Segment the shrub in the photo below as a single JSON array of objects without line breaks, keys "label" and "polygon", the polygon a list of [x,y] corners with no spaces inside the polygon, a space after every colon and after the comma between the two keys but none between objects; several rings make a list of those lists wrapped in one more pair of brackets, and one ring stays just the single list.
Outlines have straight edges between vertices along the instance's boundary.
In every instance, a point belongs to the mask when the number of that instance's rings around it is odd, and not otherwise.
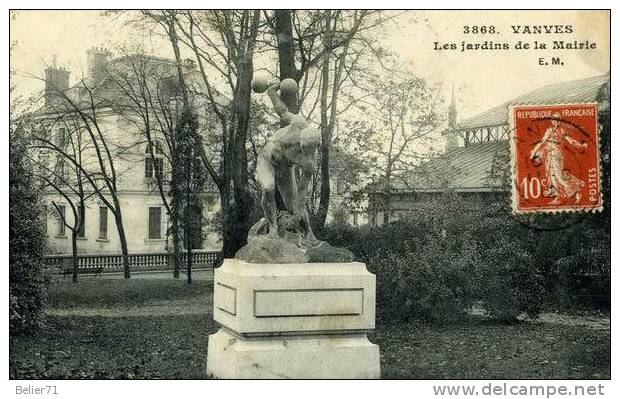
[{"label": "shrub", "polygon": [[406,220],[395,222],[386,226],[363,229],[357,229],[347,226],[331,225],[320,231],[320,238],[339,246],[344,246],[354,252],[359,260],[367,263],[369,270],[377,275],[377,312],[379,318],[394,320],[408,320],[414,318],[435,322],[447,322],[459,319],[476,303],[482,304],[489,315],[503,321],[513,320],[523,312],[533,317],[539,312],[543,291],[542,278],[526,246],[520,244],[529,231],[506,217],[497,217],[491,212],[462,212],[466,207],[465,199],[449,194],[437,200],[420,203],[420,211]]},{"label": "shrub", "polygon": [[518,242],[510,240],[510,237],[502,237],[486,248],[483,266],[479,270],[482,283],[479,288],[477,298],[483,305],[487,314],[501,321],[506,322],[514,321],[518,316],[524,313],[531,317],[537,316],[541,309],[543,294],[542,276],[532,261],[532,256],[526,252],[520,247]]},{"label": "shrub", "polygon": [[347,224],[337,224],[334,223],[323,226],[325,227],[317,226],[313,227],[313,230],[316,236],[320,239],[326,241],[335,246],[351,248],[358,246],[359,241],[367,228],[357,228]]},{"label": "shrub", "polygon": [[558,260],[555,265],[557,279],[559,283],[557,292],[560,305],[572,308],[579,308],[590,307],[608,309],[610,308],[610,274],[611,258],[609,253],[604,252],[595,252],[566,257]]},{"label": "shrub", "polygon": [[[368,269],[377,276],[377,305],[379,317],[383,319],[406,321],[415,318],[441,323],[460,319],[475,300],[476,281],[472,273],[477,262],[475,252],[466,253],[446,250],[445,246],[451,240],[439,239],[426,241],[422,240],[422,244],[404,253],[395,252],[392,248],[385,250],[380,249],[367,259]],[[363,241],[377,246],[376,238]],[[407,241],[406,237],[394,236],[395,241],[403,240]],[[391,226],[371,230],[371,234],[377,230],[388,230]]]},{"label": "shrub", "polygon": [[10,138],[9,194],[9,220],[10,226],[9,253],[9,323],[11,335],[33,332],[41,325],[45,295],[45,289],[47,278],[44,259],[45,245],[45,238],[40,211],[39,199],[31,173],[26,162],[26,150],[24,139],[11,131]]},{"label": "shrub", "polygon": [[481,251],[480,255],[481,263],[478,269],[480,284],[476,297],[482,304],[487,314],[501,321],[507,322],[513,321],[520,315],[524,313],[531,317],[535,317],[540,313],[545,291],[544,276],[545,265],[533,256],[530,244],[532,230],[527,227],[515,222],[504,214],[491,211],[481,214],[479,223],[474,234],[477,238]]}]

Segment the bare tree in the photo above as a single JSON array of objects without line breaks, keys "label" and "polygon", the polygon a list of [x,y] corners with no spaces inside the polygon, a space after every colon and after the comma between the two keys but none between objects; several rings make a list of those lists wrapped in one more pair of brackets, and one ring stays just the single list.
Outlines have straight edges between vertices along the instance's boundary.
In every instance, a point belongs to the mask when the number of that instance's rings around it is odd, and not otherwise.
[{"label": "bare tree", "polygon": [[[186,91],[194,90],[194,95],[203,99],[207,111],[215,115],[219,125],[220,136],[219,145],[219,153],[217,157],[209,157],[204,147],[201,155],[205,168],[219,190],[223,219],[223,257],[232,257],[245,242],[247,234],[252,222],[250,216],[254,206],[254,201],[248,189],[249,172],[246,148],[250,118],[250,85],[254,70],[253,61],[261,19],[259,11],[244,10],[234,11],[175,11],[145,12],[144,15],[164,30],[173,47],[177,63],[181,63],[179,47],[182,45],[188,48],[196,58],[201,82],[191,88],[187,84]],[[213,87],[213,80],[221,80],[227,87],[230,98],[225,97]],[[217,79],[212,79],[212,71],[217,75]]]},{"label": "bare tree", "polygon": [[[432,135],[443,122],[442,113],[440,109],[439,87],[413,75],[403,74],[390,78],[377,76],[373,82],[376,87],[372,95],[360,108],[371,118],[369,122],[356,120],[349,122],[347,128],[349,134],[349,148],[360,158],[369,159],[368,164],[375,166],[376,181],[388,199],[396,178],[406,185],[409,173],[419,165],[422,160],[428,159],[433,150],[433,140],[437,139]],[[389,208],[385,215],[389,220]]]},{"label": "bare tree", "polygon": [[[180,112],[178,108],[183,106],[183,102],[179,103],[179,99],[187,98],[179,80],[176,65],[154,59],[139,53],[124,55],[106,75],[111,92],[111,101],[117,113],[139,133],[138,141],[146,144],[147,155],[153,168],[153,181],[169,219],[170,227],[166,232],[167,238],[172,237],[172,244],[173,276],[178,279],[180,273],[181,255],[180,222],[181,214],[177,198],[180,194],[176,170],[179,166],[179,154],[177,150],[175,129]],[[186,72],[181,68],[183,79]],[[163,173],[167,169],[171,173]]]},{"label": "bare tree", "polygon": [[57,147],[63,149],[66,153],[71,155],[81,167],[77,167],[65,160],[64,156],[52,149],[51,154],[49,149],[40,149],[32,154],[36,177],[42,182],[42,190],[51,189],[60,196],[68,204],[72,214],[70,223],[65,210],[56,201],[52,200],[58,222],[62,224],[71,231],[72,281],[77,283],[78,277],[78,237],[84,228],[84,220],[85,204],[88,199],[96,195],[97,191],[84,189],[88,183],[84,177],[81,168],[88,163],[88,147],[83,136],[84,132],[75,126],[76,121],[70,118],[64,118],[47,123],[37,123],[33,128],[35,143],[41,137],[55,137]]},{"label": "bare tree", "polygon": [[114,146],[110,141],[110,132],[106,132],[104,126],[101,122],[106,109],[110,109],[109,101],[104,97],[98,96],[95,87],[83,80],[79,84],[68,90],[57,89],[50,92],[50,100],[47,105],[46,111],[48,116],[61,120],[73,120],[72,125],[78,130],[84,132],[84,139],[88,141],[93,160],[85,165],[72,153],[45,136],[36,137],[38,148],[51,150],[74,168],[78,170],[99,198],[111,212],[114,217],[121,246],[123,264],[124,278],[130,278],[130,269],[127,240],[123,223],[122,208],[119,196],[119,179],[124,171],[116,169],[115,159],[128,149],[118,145]]}]

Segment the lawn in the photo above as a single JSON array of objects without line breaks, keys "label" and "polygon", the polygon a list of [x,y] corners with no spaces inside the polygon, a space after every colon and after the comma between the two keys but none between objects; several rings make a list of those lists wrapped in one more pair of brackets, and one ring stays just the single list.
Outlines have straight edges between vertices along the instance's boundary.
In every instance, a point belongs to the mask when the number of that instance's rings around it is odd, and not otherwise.
[{"label": "lawn", "polygon": [[118,307],[122,308],[138,306],[147,306],[158,302],[174,300],[193,300],[200,301],[211,294],[213,285],[211,281],[203,279],[194,280],[192,284],[188,284],[184,276],[178,279],[169,278],[165,279],[159,278],[133,278],[129,280],[121,279],[104,279],[85,276],[76,284],[71,283],[68,279],[55,281],[51,284],[48,295],[48,307],[54,309],[68,309],[78,307],[86,307],[95,308],[99,307],[112,308]]},{"label": "lawn", "polygon": [[449,326],[433,326],[417,324],[388,326],[382,325],[369,338],[380,345],[382,360],[382,378],[457,379],[601,379],[610,377],[610,330],[595,330],[578,326],[555,325],[544,323],[522,323],[511,325],[503,325],[477,317],[472,317],[468,322]]},{"label": "lawn", "polygon": [[[200,379],[205,377],[208,336],[219,328],[210,317],[211,282],[199,280],[189,287],[184,281],[137,279],[129,280],[83,280],[75,285],[64,281],[55,283],[50,289],[49,310],[46,327],[36,336],[15,338],[10,345],[10,377],[23,379],[36,378],[140,378]],[[382,378],[454,379],[463,378],[610,378],[610,333],[608,329],[530,322],[508,325],[497,324],[478,316],[457,325],[439,326],[419,323],[399,324],[378,323],[377,330],[370,335],[371,340],[380,345]],[[101,308],[114,317],[96,316]],[[136,317],[136,307],[141,310]]]}]

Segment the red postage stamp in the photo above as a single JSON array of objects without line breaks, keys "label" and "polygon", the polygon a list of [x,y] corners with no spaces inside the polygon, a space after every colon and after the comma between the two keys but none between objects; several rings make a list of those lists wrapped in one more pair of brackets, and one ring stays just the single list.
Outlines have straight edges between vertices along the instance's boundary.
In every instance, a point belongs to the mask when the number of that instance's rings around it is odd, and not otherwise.
[{"label": "red postage stamp", "polygon": [[540,106],[516,106],[511,108],[509,118],[512,124],[511,153],[513,177],[512,186],[512,210],[517,213],[575,211],[596,211],[602,209],[599,139],[597,104],[593,103]]}]

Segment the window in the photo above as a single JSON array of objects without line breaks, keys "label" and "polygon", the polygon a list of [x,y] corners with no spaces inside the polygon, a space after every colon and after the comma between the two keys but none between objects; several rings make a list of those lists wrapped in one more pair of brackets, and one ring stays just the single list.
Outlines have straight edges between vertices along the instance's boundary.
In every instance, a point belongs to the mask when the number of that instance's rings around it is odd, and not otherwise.
[{"label": "window", "polygon": [[161,207],[149,207],[149,226],[148,239],[161,239]]},{"label": "window", "polygon": [[108,227],[108,215],[107,211],[108,211],[107,207],[103,206],[102,205],[99,209],[99,239],[105,240],[109,237],[107,237]]},{"label": "window", "polygon": [[55,184],[60,185],[65,184],[68,178],[68,174],[66,162],[64,159],[59,157],[57,162],[56,167],[54,178],[54,180]]},{"label": "window", "polygon": [[79,205],[78,210],[78,215],[79,219],[81,222],[78,231],[77,237],[81,238],[85,238],[85,226],[86,222],[85,213],[85,208]]},{"label": "window", "polygon": [[[157,157],[154,160],[149,154],[145,160],[145,178],[153,178],[157,176],[161,179],[163,176],[163,158]],[[157,172],[157,175],[153,174]]]},{"label": "window", "polygon": [[156,158],[155,161],[155,165],[154,163],[155,168],[154,168],[158,178],[161,180],[163,177],[163,158]]},{"label": "window", "polygon": [[179,78],[175,75],[167,77],[162,78],[161,83],[162,88],[161,89],[163,94],[168,97],[173,99],[181,95],[181,90]]},{"label": "window", "polygon": [[153,176],[153,161],[151,157],[150,159],[150,155],[146,155],[148,156],[145,159],[145,178],[152,178]]},{"label": "window", "polygon": [[58,205],[56,209],[57,209],[58,213],[57,217],[58,217],[57,221],[58,225],[57,236],[61,237],[65,237],[66,233],[65,227],[65,216],[66,212],[65,209],[65,205]]},{"label": "window", "polygon": [[64,127],[60,127],[58,130],[57,136],[56,138],[57,140],[56,145],[61,148],[64,147],[66,139],[66,130]]},{"label": "window", "polygon": [[147,144],[146,150],[145,165],[145,178],[153,178],[157,176],[161,179],[163,176],[163,150],[161,145],[159,142],[155,142],[155,146],[154,157],[151,156],[151,143]]}]

